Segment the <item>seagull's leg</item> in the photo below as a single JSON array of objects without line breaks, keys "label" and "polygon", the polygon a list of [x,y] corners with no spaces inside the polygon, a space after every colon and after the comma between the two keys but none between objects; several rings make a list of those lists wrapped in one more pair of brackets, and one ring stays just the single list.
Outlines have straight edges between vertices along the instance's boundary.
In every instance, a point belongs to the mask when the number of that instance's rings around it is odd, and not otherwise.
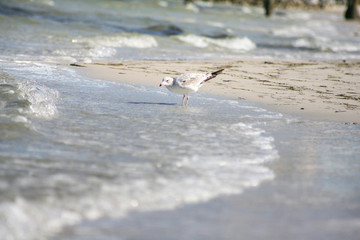
[{"label": "seagull's leg", "polygon": [[187,96],[186,107],[188,105],[189,99],[189,95]]},{"label": "seagull's leg", "polygon": [[182,106],[184,106],[185,94],[183,96],[182,102]]}]

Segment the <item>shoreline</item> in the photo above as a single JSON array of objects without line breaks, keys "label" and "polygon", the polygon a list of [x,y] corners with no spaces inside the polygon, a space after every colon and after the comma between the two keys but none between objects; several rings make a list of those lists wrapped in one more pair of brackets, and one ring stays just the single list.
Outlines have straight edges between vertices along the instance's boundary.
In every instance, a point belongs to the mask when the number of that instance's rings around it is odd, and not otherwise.
[{"label": "shoreline", "polygon": [[209,72],[224,68],[224,72],[204,85],[199,91],[217,96],[257,103],[273,111],[299,116],[311,120],[334,121],[348,123],[360,124],[360,61],[340,61],[326,62],[302,60],[275,60],[245,59],[243,60],[196,61],[110,61],[99,61],[92,63],[78,63],[69,65],[77,68],[80,74],[93,78],[109,81],[117,81],[149,86],[158,87],[164,76],[175,76],[187,72]]}]

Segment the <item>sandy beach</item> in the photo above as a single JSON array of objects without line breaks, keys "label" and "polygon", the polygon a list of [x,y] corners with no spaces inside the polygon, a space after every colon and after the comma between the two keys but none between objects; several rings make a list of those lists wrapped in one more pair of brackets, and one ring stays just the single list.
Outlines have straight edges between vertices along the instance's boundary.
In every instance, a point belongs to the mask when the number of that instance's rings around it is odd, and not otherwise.
[{"label": "sandy beach", "polygon": [[82,74],[106,81],[119,81],[150,86],[158,86],[164,76],[172,76],[187,72],[206,72],[224,68],[225,72],[203,86],[200,91],[213,95],[259,103],[269,109],[283,113],[287,113],[315,120],[338,121],[348,123],[360,123],[360,61],[339,61],[329,62],[288,60],[233,60],[190,62],[148,61],[95,62],[90,64],[80,63],[72,64],[72,66],[77,67]]}]

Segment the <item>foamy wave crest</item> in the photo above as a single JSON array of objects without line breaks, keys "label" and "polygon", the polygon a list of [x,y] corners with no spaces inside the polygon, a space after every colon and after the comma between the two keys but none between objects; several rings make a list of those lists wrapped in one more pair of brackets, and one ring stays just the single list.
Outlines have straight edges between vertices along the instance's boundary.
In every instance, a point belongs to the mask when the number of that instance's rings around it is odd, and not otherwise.
[{"label": "foamy wave crest", "polygon": [[1,90],[0,95],[2,115],[10,118],[14,122],[29,122],[28,117],[32,117],[42,119],[52,119],[58,115],[58,111],[56,106],[56,102],[60,94],[55,90],[31,81],[20,81],[6,74],[2,73],[1,75],[2,79]]},{"label": "foamy wave crest", "polygon": [[325,38],[321,37],[318,37],[314,38],[302,38],[295,40],[292,44],[293,47],[314,50],[319,50],[325,52],[359,52],[360,50],[360,46],[357,44],[349,44],[351,43],[344,44],[340,42],[330,41],[332,40]]},{"label": "foamy wave crest", "polygon": [[[88,48],[90,47],[85,48],[75,49],[67,50],[69,49],[58,49],[53,51],[53,54],[60,56],[64,59],[70,61],[76,62],[78,58],[82,60],[80,61],[83,61],[89,57],[110,57],[116,55],[117,51],[113,48],[101,46],[92,46],[89,50]],[[57,60],[59,59],[58,57]]]},{"label": "foamy wave crest", "polygon": [[328,47],[334,52],[360,52],[360,46],[356,44],[355,45],[349,44],[344,44],[339,42]]},{"label": "foamy wave crest", "polygon": [[33,116],[37,118],[46,119],[52,119],[58,115],[58,111],[56,106],[56,102],[60,94],[55,90],[42,85],[27,83],[19,83],[19,89],[23,95],[25,99],[27,99],[30,103],[30,111]]},{"label": "foamy wave crest", "polygon": [[33,0],[29,2],[33,2],[39,4],[50,6],[54,6],[54,2],[51,0],[39,0],[35,1]]},{"label": "foamy wave crest", "polygon": [[304,27],[292,26],[291,27],[276,29],[271,32],[276,36],[287,37],[299,37],[310,36],[314,36],[316,35],[314,31],[313,31],[309,28]]},{"label": "foamy wave crest", "polygon": [[71,40],[75,43],[85,43],[95,47],[97,46],[112,47],[119,47],[142,48],[150,48],[159,46],[155,38],[151,36],[138,34],[134,34],[124,33],[126,34],[114,35],[102,36],[98,36],[86,38],[79,38]]},{"label": "foamy wave crest", "polygon": [[186,43],[194,46],[199,48],[203,48],[212,47],[240,51],[244,52],[252,50],[256,48],[256,44],[246,37],[242,38],[234,37],[236,38],[228,38],[216,39],[190,34],[186,35],[178,36],[178,39]]}]

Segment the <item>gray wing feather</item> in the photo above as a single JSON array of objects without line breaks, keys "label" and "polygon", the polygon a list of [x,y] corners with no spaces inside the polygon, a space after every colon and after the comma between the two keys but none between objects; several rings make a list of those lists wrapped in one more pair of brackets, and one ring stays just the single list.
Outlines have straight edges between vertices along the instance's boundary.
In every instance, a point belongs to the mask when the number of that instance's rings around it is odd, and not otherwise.
[{"label": "gray wing feather", "polygon": [[195,73],[191,74],[192,73],[188,74],[184,74],[178,77],[178,81],[181,82],[182,85],[198,85],[202,84],[205,80],[211,76],[211,74],[207,73],[201,74],[203,73]]},{"label": "gray wing feather", "polygon": [[214,78],[224,70],[225,69],[220,69],[220,70],[210,73],[189,73],[183,74],[177,77],[176,78],[176,82],[177,80],[179,84],[183,86],[191,86],[196,87],[213,78]]}]

